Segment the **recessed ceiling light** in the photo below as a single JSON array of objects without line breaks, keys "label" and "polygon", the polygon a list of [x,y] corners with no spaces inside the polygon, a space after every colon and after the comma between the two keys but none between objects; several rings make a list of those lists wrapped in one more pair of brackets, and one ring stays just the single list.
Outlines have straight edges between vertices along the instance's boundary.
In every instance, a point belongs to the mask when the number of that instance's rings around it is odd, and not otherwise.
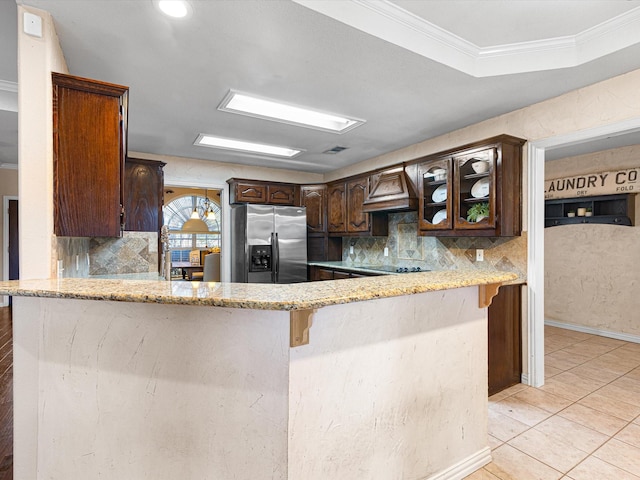
[{"label": "recessed ceiling light", "polygon": [[158,8],[165,14],[172,17],[177,18],[182,18],[187,16],[190,12],[190,7],[188,3],[184,0],[158,0],[157,3]]},{"label": "recessed ceiling light", "polygon": [[193,145],[215,148],[261,154],[266,155],[291,158],[301,153],[304,150],[286,147],[250,142],[235,139],[225,138],[204,134],[200,134]]},{"label": "recessed ceiling light", "polygon": [[336,133],[344,133],[366,122],[363,120],[322,112],[304,107],[283,103],[278,101],[247,94],[231,90],[225,97],[219,106],[218,110],[246,115],[259,118]]}]

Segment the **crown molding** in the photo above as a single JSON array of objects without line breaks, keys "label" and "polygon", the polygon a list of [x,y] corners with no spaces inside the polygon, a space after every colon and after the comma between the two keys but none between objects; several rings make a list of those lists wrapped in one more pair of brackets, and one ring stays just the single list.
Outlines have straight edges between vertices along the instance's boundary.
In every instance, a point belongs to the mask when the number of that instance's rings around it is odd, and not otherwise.
[{"label": "crown molding", "polygon": [[17,94],[18,90],[18,83],[9,81],[3,80],[0,79],[0,91],[4,91]]},{"label": "crown molding", "polygon": [[293,0],[294,2],[381,39],[475,77],[486,77],[572,67],[588,62],[630,46],[640,43],[640,6],[575,35],[559,37],[527,42],[481,47],[442,28],[400,7],[389,0],[350,0],[338,2],[319,0]]},{"label": "crown molding", "polygon": [[19,111],[18,110],[18,83],[2,80],[0,78],[0,110],[15,112]]}]

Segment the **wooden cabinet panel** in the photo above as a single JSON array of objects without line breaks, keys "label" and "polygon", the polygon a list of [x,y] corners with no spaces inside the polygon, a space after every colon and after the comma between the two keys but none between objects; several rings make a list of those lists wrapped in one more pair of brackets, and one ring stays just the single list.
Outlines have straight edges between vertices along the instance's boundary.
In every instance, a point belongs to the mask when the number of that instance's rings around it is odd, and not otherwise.
[{"label": "wooden cabinet panel", "polygon": [[94,237],[104,236],[119,237],[122,231],[124,198],[123,191],[126,144],[128,91],[127,87],[52,72],[53,92],[54,203],[54,233],[59,236]]},{"label": "wooden cabinet panel", "polygon": [[239,182],[234,185],[232,192],[233,197],[231,203],[267,203],[267,185],[261,184]]},{"label": "wooden cabinet panel", "polygon": [[349,181],[346,187],[347,194],[346,198],[347,208],[347,233],[360,233],[369,232],[369,215],[363,211],[363,204],[367,197],[368,189],[368,177],[365,178]]},{"label": "wooden cabinet panel", "polygon": [[232,178],[226,181],[230,186],[230,204],[243,203],[281,205],[286,205],[293,206],[297,204],[299,187],[297,185],[291,184]]},{"label": "wooden cabinet panel", "polygon": [[346,279],[351,278],[351,274],[347,272],[336,270],[333,273],[333,279],[335,280]]},{"label": "wooden cabinet panel", "polygon": [[363,204],[368,192],[368,176],[351,179],[346,182],[338,182],[328,185],[327,195],[328,199],[328,233],[333,234],[340,234],[352,236],[364,236],[368,235],[383,236],[388,235],[388,215],[384,213],[367,213],[363,211]]},{"label": "wooden cabinet panel", "polygon": [[160,232],[163,221],[162,213],[164,180],[163,171],[165,163],[151,160],[127,158],[125,165],[125,230],[132,231]]},{"label": "wooden cabinet panel", "polygon": [[306,207],[307,225],[307,230],[309,234],[322,234],[327,232],[327,189],[326,185],[315,185],[311,186],[301,186],[300,190],[301,206]]},{"label": "wooden cabinet panel", "polygon": [[328,204],[327,208],[328,214],[328,232],[342,233],[346,232],[346,193],[345,184],[342,182],[337,184],[330,184],[328,187],[328,191],[327,195],[328,199]]},{"label": "wooden cabinet panel", "polygon": [[356,272],[348,269],[332,268],[316,266],[309,266],[309,275],[310,281],[339,280],[341,279],[358,278],[374,276],[378,276],[380,274]]},{"label": "wooden cabinet panel", "polygon": [[506,285],[501,287],[488,309],[488,375],[489,381],[488,390],[490,396],[504,389],[521,381],[522,366],[521,333],[521,285]]},{"label": "wooden cabinet panel", "polygon": [[277,205],[295,205],[295,194],[296,186],[292,185],[274,184],[272,185],[267,185],[267,203]]}]

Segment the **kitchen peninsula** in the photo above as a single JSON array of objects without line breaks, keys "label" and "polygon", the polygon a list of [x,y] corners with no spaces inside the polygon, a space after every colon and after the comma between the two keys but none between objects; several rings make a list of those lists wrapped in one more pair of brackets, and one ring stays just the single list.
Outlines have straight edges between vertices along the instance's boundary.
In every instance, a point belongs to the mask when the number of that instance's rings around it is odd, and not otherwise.
[{"label": "kitchen peninsula", "polygon": [[439,271],[286,285],[74,279],[26,280],[0,283],[0,294],[14,295],[14,394],[23,400],[15,405],[15,478],[204,479],[459,479],[490,461],[487,433],[487,307],[499,284],[516,279],[516,274],[497,271]]}]

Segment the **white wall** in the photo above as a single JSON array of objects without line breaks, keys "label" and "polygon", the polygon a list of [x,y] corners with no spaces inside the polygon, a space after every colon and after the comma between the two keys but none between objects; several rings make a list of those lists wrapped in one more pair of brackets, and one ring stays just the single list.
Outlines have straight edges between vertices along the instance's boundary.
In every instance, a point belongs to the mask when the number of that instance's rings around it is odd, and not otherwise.
[{"label": "white wall", "polygon": [[[637,293],[640,286],[640,276],[636,267],[640,262],[640,227],[637,220],[640,213],[640,209],[636,208],[636,227],[609,225],[582,224],[545,228],[545,317],[553,321],[597,330],[606,333],[640,336],[640,297]],[[640,144],[552,161],[546,163],[545,179],[550,179],[636,167],[640,165]],[[635,195],[636,205],[640,196]]]},{"label": "white wall", "polygon": [[[59,43],[51,16],[46,12],[36,9],[18,6],[18,72],[19,88],[18,101],[19,115],[18,119],[19,143],[19,178],[20,258],[20,274],[22,279],[39,278],[50,278],[53,273],[53,146],[52,119],[52,91],[51,72],[68,73],[67,67]],[[43,38],[38,38],[23,34],[22,20],[25,10],[41,16],[43,23]]]}]

